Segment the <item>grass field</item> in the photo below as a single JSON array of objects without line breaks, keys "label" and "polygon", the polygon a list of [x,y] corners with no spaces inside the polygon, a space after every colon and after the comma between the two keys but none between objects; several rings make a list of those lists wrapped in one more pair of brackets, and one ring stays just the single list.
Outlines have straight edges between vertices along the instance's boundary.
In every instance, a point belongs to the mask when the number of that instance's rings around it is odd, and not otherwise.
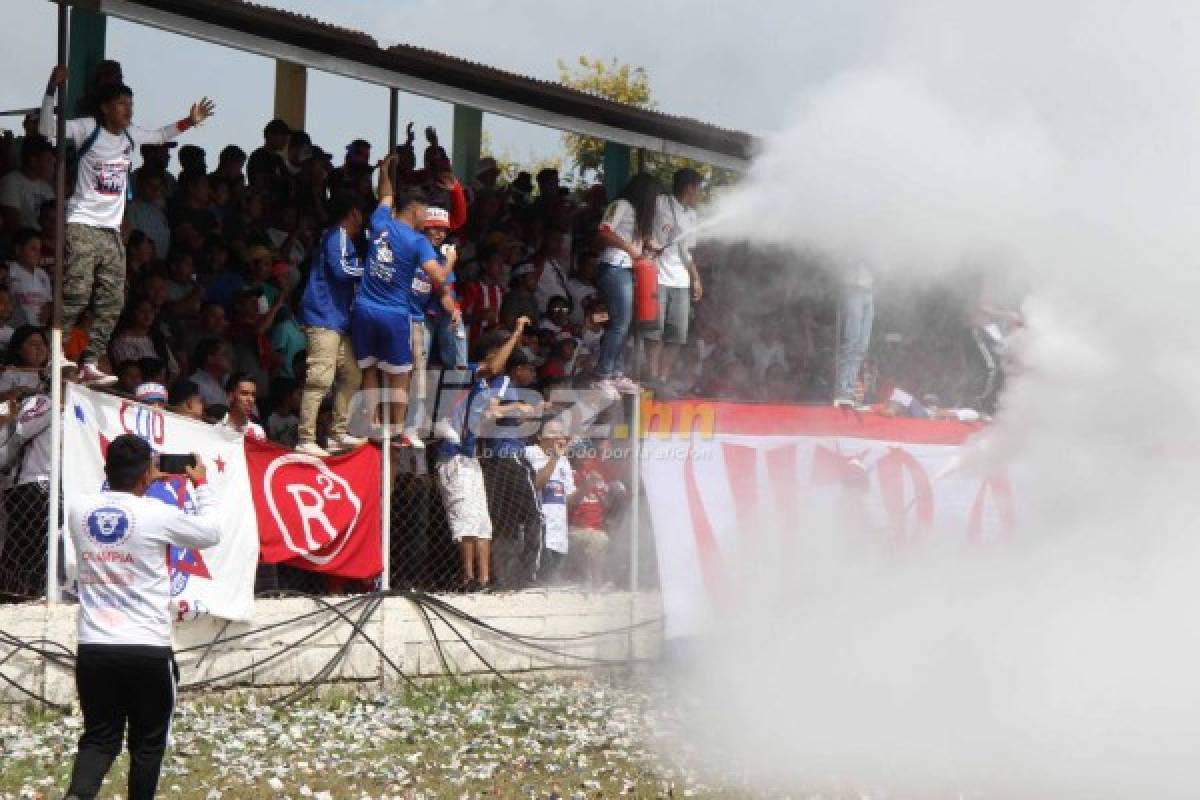
[{"label": "grass field", "polygon": [[[709,798],[733,800],[751,795],[712,788],[656,755],[653,744],[660,726],[649,692],[597,678],[520,685],[436,683],[386,696],[340,694],[279,709],[247,699],[207,705],[203,698],[187,698],[178,708],[160,787],[160,796],[185,800],[215,800],[219,798],[389,798],[409,800],[443,798]],[[0,798],[60,798],[65,788],[81,719],[39,714],[21,723],[0,723]],[[125,756],[113,769],[100,797],[124,797]]]}]

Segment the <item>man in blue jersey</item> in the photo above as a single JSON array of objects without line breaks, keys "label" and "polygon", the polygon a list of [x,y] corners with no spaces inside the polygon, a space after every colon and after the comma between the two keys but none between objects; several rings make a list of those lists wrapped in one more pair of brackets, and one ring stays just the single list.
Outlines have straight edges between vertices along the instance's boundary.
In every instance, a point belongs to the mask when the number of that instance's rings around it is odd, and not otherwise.
[{"label": "man in blue jersey", "polygon": [[420,189],[393,190],[393,176],[397,157],[393,153],[381,163],[379,171],[379,205],[370,218],[367,261],[358,298],[351,316],[351,339],[358,366],[364,370],[362,384],[370,399],[381,387],[388,401],[389,423],[392,427],[403,427],[407,401],[393,402],[393,392],[406,399],[413,362],[413,331],[424,323],[413,323],[413,309],[423,307],[434,287],[442,285],[453,270],[457,257],[452,247],[447,249],[445,264],[439,263],[436,252],[421,231],[428,202]]},{"label": "man in blue jersey", "polygon": [[363,219],[353,197],[347,194],[338,194],[331,199],[328,210],[335,223],[324,233],[313,257],[307,285],[299,309],[298,320],[307,339],[307,366],[299,416],[297,451],[318,457],[328,457],[328,452],[316,443],[316,425],[320,405],[336,379],[330,447],[337,450],[349,450],[363,441],[348,434],[348,412],[351,400],[359,387],[361,376],[349,336],[351,311],[357,287],[364,271],[354,241],[361,230]]},{"label": "man in blue jersey", "polygon": [[459,546],[462,569],[462,589],[466,591],[485,590],[491,588],[491,552],[492,524],[479,461],[477,457],[477,439],[485,417],[493,417],[499,412],[500,398],[492,392],[492,381],[498,376],[503,377],[510,356],[521,341],[529,320],[523,317],[517,320],[514,333],[507,336],[494,337],[484,342],[485,356],[474,373],[470,390],[454,407],[454,421],[438,428],[442,440],[438,449],[437,477],[453,539]]}]

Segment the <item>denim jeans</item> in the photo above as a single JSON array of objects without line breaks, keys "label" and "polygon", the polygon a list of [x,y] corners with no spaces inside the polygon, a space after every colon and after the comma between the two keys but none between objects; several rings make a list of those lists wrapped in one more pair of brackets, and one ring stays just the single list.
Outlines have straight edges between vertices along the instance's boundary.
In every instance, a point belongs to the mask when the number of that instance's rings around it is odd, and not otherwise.
[{"label": "denim jeans", "polygon": [[632,269],[600,264],[597,283],[610,315],[609,325],[602,339],[596,369],[597,377],[608,378],[621,372],[623,365],[624,348],[631,326],[633,311],[633,278]]},{"label": "denim jeans", "polygon": [[841,301],[841,329],[839,333],[839,344],[835,398],[853,398],[855,384],[870,343],[874,311],[872,290],[859,287],[846,287]]},{"label": "denim jeans", "polygon": [[426,349],[430,356],[436,354],[444,371],[467,366],[467,339],[456,335],[455,327],[452,323],[449,315],[443,313],[436,316],[425,315],[425,341]]}]

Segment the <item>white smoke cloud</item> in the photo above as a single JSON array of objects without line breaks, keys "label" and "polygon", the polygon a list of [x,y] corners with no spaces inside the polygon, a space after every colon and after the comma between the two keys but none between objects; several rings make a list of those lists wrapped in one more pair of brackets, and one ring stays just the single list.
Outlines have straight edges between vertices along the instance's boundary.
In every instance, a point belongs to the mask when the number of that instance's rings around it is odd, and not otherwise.
[{"label": "white smoke cloud", "polygon": [[705,710],[693,727],[709,746],[713,762],[742,769],[760,784],[879,786],[893,796],[1050,797],[1195,797],[1200,790],[1192,765],[1200,746],[1200,640],[1191,633],[1200,599],[1200,464],[1196,448],[1200,387],[1197,305],[1200,300],[1200,83],[1200,19],[1186,2],[1114,3],[897,3],[881,66],[842,75],[799,98],[793,121],[770,141],[744,184],[721,201],[721,232],[866,259],[893,274],[937,277],[978,252],[1003,253],[1002,265],[1030,283],[1022,373],[1012,381],[1003,410],[965,466],[1005,459],[1020,465],[1020,534],[1008,546],[983,552],[934,546],[899,563],[850,561],[814,546],[802,574],[786,576],[790,591],[751,598],[716,625],[716,642],[691,686],[703,693]]}]

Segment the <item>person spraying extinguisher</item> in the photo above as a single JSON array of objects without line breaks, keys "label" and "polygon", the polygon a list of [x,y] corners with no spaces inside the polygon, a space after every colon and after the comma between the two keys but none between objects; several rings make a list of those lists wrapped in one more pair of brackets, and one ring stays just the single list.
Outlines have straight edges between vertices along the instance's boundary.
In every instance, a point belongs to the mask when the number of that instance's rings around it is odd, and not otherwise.
[{"label": "person spraying extinguisher", "polygon": [[638,386],[623,373],[623,363],[625,346],[635,317],[635,274],[654,274],[653,284],[647,279],[641,284],[642,307],[637,315],[639,320],[652,309],[656,325],[658,313],[656,302],[657,288],[656,268],[652,259],[646,257],[647,267],[636,267],[634,263],[651,254],[647,242],[652,239],[657,200],[664,191],[660,184],[648,174],[639,173],[627,184],[618,197],[607,207],[598,232],[598,241],[605,248],[600,256],[597,271],[597,283],[611,316],[608,328],[601,343],[596,369],[594,387],[612,396],[619,392],[635,393]]}]

